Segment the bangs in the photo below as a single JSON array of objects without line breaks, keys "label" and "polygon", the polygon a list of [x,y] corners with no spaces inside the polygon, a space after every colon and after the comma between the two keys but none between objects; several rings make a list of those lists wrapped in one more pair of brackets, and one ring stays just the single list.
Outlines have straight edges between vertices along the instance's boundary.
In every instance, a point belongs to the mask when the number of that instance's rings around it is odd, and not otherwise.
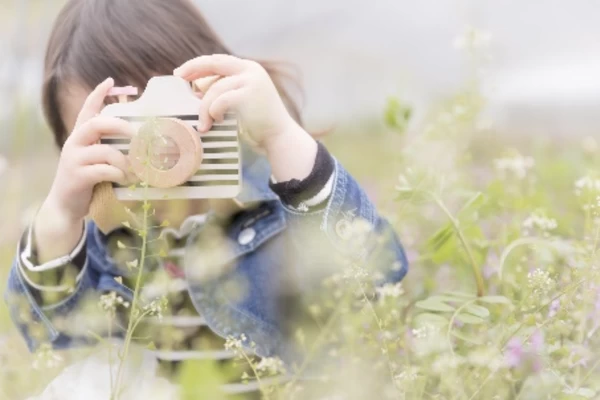
[{"label": "bangs", "polygon": [[80,26],[73,39],[63,66],[68,78],[90,89],[110,76],[114,79],[117,86],[133,85],[143,90],[148,80],[155,75],[171,75],[173,70],[189,59],[206,54],[230,53],[209,28],[193,4],[186,0],[165,1],[161,0],[105,0],[103,1],[86,1],[87,7],[82,8],[80,16]]}]

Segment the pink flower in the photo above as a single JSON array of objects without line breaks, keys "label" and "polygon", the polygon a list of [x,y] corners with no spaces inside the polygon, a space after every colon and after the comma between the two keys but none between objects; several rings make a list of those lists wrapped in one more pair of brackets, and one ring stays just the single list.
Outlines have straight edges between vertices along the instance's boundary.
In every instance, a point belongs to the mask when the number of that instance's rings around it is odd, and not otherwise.
[{"label": "pink flower", "polygon": [[509,367],[513,368],[519,366],[522,362],[525,354],[521,340],[518,338],[512,338],[507,345],[507,350],[505,354],[506,362]]},{"label": "pink flower", "polygon": [[549,308],[548,316],[549,318],[553,318],[557,314],[560,307],[560,299],[555,299],[551,304]]},{"label": "pink flower", "polygon": [[489,279],[498,272],[498,263],[499,261],[497,255],[494,253],[489,253],[487,258],[485,262],[485,265],[483,269],[483,274],[485,279]]},{"label": "pink flower", "polygon": [[531,337],[531,350],[536,353],[538,353],[542,352],[544,343],[544,337],[542,331],[538,330],[536,330]]},{"label": "pink flower", "polygon": [[544,338],[543,334],[540,330],[536,330],[531,338],[531,345],[530,345],[532,353],[531,356],[531,360],[534,373],[539,373],[543,368],[541,357],[541,354],[543,350],[544,342]]},{"label": "pink flower", "polygon": [[512,338],[506,346],[505,357],[506,364],[509,368],[522,367],[529,367],[535,373],[539,373],[543,368],[543,362],[540,354],[543,352],[544,340],[543,333],[538,330],[531,335],[531,339],[529,345],[525,346],[520,338]]}]

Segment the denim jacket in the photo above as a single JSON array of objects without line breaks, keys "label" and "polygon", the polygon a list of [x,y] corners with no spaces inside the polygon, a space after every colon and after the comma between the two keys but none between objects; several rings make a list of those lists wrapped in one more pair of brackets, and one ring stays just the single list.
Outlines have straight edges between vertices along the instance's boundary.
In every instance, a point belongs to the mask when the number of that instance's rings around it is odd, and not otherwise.
[{"label": "denim jacket", "polygon": [[[269,165],[265,158],[245,155],[243,159],[243,189],[237,200],[247,204],[256,203],[261,205],[242,212],[224,229],[229,248],[226,259],[219,259],[219,263],[230,265],[221,276],[202,281],[195,279],[195,272],[204,268],[202,251],[189,251],[184,265],[191,298],[197,310],[214,332],[223,337],[244,335],[248,343],[253,342],[257,353],[262,356],[278,355],[284,359],[288,344],[283,323],[286,311],[282,304],[282,292],[291,279],[300,294],[315,288],[320,274],[336,272],[332,266],[343,269],[351,262],[367,263],[375,257],[387,268],[383,273],[383,282],[398,282],[405,276],[408,266],[403,248],[387,222],[379,216],[363,190],[341,165],[335,160],[332,192],[325,207],[315,212],[302,213],[283,204],[269,186]],[[93,222],[89,222],[87,233],[88,264],[84,275],[70,296],[57,304],[45,307],[37,304],[17,267],[18,257],[14,261],[10,274],[5,298],[10,309],[12,318],[32,351],[44,343],[50,343],[56,350],[91,343],[95,340],[88,337],[74,337],[60,330],[53,321],[57,318],[68,316],[90,292],[115,292],[131,302],[133,292],[115,279],[122,273],[108,254],[106,246],[107,237],[100,232]],[[367,221],[369,239],[359,246],[351,240],[348,230],[354,221]],[[228,290],[232,282],[241,280],[245,283],[244,296],[237,295]],[[197,250],[202,232],[202,228],[188,239],[188,248]]]}]

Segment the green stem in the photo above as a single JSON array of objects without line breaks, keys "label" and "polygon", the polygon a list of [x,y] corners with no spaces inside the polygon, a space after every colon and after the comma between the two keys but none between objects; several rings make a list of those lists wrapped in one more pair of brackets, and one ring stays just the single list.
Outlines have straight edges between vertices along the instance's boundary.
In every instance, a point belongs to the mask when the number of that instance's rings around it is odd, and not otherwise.
[{"label": "green stem", "polygon": [[[112,339],[112,320],[113,314],[111,310],[107,315],[108,321],[108,336],[109,340],[108,347],[108,355],[109,365],[112,366],[112,343],[110,343],[110,339]],[[112,368],[109,368],[109,373],[110,383],[111,393],[115,392],[115,388],[113,378],[113,372]]]},{"label": "green stem", "polygon": [[[581,285],[588,281],[587,279],[583,279],[579,281],[571,284],[565,288],[565,289],[555,296],[548,302],[540,306],[531,312],[535,314],[544,308],[552,304],[554,301],[559,299],[564,296],[569,292],[577,288]],[[504,350],[509,341],[521,330],[525,323],[526,322],[521,322],[513,332],[505,339],[501,345],[501,349]]]},{"label": "green stem", "polygon": [[499,271],[498,273],[501,280],[502,276],[505,262],[512,251],[518,247],[526,245],[541,245],[549,247],[553,247],[554,243],[548,240],[541,239],[532,237],[526,238],[521,238],[510,243],[503,252],[500,258],[499,267]]},{"label": "green stem", "polygon": [[431,195],[438,206],[446,215],[450,221],[460,241],[468,256],[476,283],[477,287],[477,295],[481,298],[484,294],[484,282],[483,277],[479,268],[476,263],[471,249],[469,245],[460,228],[458,221],[447,208],[440,198],[436,195],[432,193]]},{"label": "green stem", "polygon": [[264,388],[258,372],[255,368],[253,363],[249,358],[243,349],[239,349],[240,352],[252,370],[255,377],[259,386],[259,389],[263,395],[268,396],[268,394],[266,388]]},{"label": "green stem", "polygon": [[452,356],[455,357],[455,353],[451,342],[451,335],[454,323],[457,317],[463,309],[476,302],[478,300],[476,299],[472,299],[465,303],[456,310],[453,314],[449,322],[447,332],[447,339]]},{"label": "green stem", "polygon": [[326,324],[323,328],[314,342],[302,364],[297,370],[291,381],[287,384],[288,390],[292,388],[297,382],[300,378],[304,371],[308,366],[313,356],[315,355],[316,351],[325,339],[330,331],[333,327],[335,322],[341,314],[341,307],[338,307],[329,318]]},{"label": "green stem", "polygon": [[[463,309],[476,302],[478,299],[472,299],[467,302],[457,309],[453,314],[449,322],[446,337],[447,335],[447,339],[451,355],[454,359],[456,357],[451,341],[451,337],[453,325],[456,318],[460,313]],[[462,395],[466,397],[467,395],[464,390],[464,386],[461,386]],[[471,374],[470,373],[468,377],[469,379]]]},{"label": "green stem", "polygon": [[600,366],[600,360],[598,360],[590,369],[587,374],[583,377],[581,381],[576,388],[577,389],[579,389],[587,380],[594,372],[597,367]]},{"label": "green stem", "polygon": [[469,399],[469,400],[473,400],[479,393],[488,382],[495,374],[497,372],[497,368],[496,370],[491,371],[484,381],[482,383],[479,388],[475,391]]},{"label": "green stem", "polygon": [[[392,361],[390,357],[385,338],[383,326],[379,317],[372,303],[368,298],[362,284],[358,278],[355,275],[354,277],[361,291],[364,300],[368,305],[375,319],[385,345],[381,347],[385,354],[388,361],[388,367],[390,375],[391,382],[393,387],[398,391],[397,387],[394,383],[394,374],[392,366]],[[400,395],[400,393],[397,394]]]},{"label": "green stem", "polygon": [[[111,400],[116,400],[118,397],[117,393],[119,390],[124,363],[128,356],[132,337],[135,320],[134,315],[138,306],[140,289],[144,267],[147,248],[147,239],[148,235],[145,231],[142,237],[142,243],[140,259],[138,266],[138,272],[134,292],[134,296],[131,304],[131,308],[126,336],[124,346],[124,350],[121,357],[118,369],[116,383],[116,390],[111,395]],[[143,206],[143,222],[142,229],[146,230],[148,225],[149,209],[149,204],[147,200],[145,200]]]}]

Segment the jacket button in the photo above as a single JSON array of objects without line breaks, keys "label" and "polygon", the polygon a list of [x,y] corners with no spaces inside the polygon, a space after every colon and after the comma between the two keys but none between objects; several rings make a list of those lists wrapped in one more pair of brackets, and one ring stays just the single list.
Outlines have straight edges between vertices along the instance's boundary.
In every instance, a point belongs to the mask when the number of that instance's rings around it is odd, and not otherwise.
[{"label": "jacket button", "polygon": [[243,246],[250,244],[254,239],[256,237],[256,233],[255,229],[251,228],[247,228],[240,232],[240,233],[238,237],[238,243]]}]

